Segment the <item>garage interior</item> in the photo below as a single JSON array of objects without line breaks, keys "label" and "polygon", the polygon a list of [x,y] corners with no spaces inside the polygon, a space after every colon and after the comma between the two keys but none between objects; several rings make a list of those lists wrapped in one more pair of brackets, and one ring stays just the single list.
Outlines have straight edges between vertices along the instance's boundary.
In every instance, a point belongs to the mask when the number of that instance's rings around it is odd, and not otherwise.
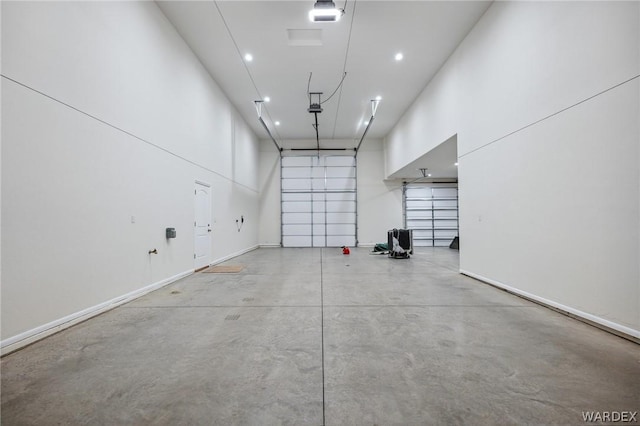
[{"label": "garage interior", "polygon": [[[1,2],[1,316],[2,422],[12,424],[578,424],[593,421],[637,423],[640,357],[640,1],[573,1],[260,1]],[[413,253],[409,259],[393,259],[372,250],[396,227],[413,230]]]}]

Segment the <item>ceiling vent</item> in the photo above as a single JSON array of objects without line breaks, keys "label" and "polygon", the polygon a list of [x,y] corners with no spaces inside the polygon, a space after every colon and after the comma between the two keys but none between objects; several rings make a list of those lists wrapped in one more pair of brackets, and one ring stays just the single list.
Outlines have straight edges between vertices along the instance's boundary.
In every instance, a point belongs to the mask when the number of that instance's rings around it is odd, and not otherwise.
[{"label": "ceiling vent", "polygon": [[287,29],[288,37],[288,46],[322,46],[322,29]]}]

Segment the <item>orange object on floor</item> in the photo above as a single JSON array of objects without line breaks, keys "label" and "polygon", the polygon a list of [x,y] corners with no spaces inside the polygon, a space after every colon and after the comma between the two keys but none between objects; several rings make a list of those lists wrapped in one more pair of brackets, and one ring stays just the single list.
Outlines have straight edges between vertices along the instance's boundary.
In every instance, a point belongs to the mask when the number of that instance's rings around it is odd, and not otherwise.
[{"label": "orange object on floor", "polygon": [[343,253],[344,255],[348,255],[350,254],[350,250],[349,247],[345,247],[347,246],[343,247]]}]

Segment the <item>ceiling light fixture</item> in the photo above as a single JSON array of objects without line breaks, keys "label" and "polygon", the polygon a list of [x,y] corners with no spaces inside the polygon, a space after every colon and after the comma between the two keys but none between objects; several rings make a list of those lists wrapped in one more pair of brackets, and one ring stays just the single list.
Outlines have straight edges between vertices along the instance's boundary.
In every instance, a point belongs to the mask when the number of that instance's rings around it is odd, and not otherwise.
[{"label": "ceiling light fixture", "polygon": [[265,98],[264,96],[264,102],[268,102],[266,103],[270,102],[270,97],[266,96]]},{"label": "ceiling light fixture", "polygon": [[381,98],[380,96],[377,96],[375,100],[371,100],[371,118],[373,119],[375,116],[377,109],[378,106],[380,102]]},{"label": "ceiling light fixture", "polygon": [[370,101],[371,103],[371,116],[367,122],[365,122],[366,127],[360,140],[355,150],[356,154],[355,153],[356,158],[361,145],[367,133],[375,118],[376,112],[381,99],[381,97],[377,95],[376,99]]},{"label": "ceiling light fixture", "polygon": [[281,124],[280,121],[275,121],[274,125],[275,124],[277,126],[279,126]]},{"label": "ceiling light fixture", "polygon": [[458,162],[455,162],[454,165],[457,166],[458,166]]},{"label": "ceiling light fixture", "polygon": [[397,61],[401,61],[403,58],[403,54],[401,53],[397,53],[395,56],[395,60]]},{"label": "ceiling light fixture", "polygon": [[262,105],[264,102],[264,100],[255,100],[254,103],[258,117],[258,120],[262,125],[271,139],[274,144],[279,152],[281,156],[282,154],[283,148],[279,146],[262,117]]},{"label": "ceiling light fixture", "polygon": [[334,2],[331,0],[317,0],[315,4],[313,9],[309,13],[309,17],[310,21],[315,22],[336,22],[340,20],[344,13],[344,9],[337,9]]},{"label": "ceiling light fixture", "polygon": [[247,62],[251,62],[253,60],[253,56],[249,53],[245,54],[244,58]]}]

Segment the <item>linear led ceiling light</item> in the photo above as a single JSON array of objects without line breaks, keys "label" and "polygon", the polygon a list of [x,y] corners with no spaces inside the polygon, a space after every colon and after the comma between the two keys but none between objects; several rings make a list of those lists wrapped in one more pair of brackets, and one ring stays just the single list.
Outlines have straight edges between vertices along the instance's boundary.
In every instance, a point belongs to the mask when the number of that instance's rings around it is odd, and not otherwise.
[{"label": "linear led ceiling light", "polygon": [[344,13],[344,9],[337,9],[334,2],[331,0],[317,0],[315,4],[313,9],[309,13],[309,17],[310,21],[315,22],[337,22],[341,18]]},{"label": "linear led ceiling light", "polygon": [[277,149],[280,153],[284,150],[280,147],[271,133],[268,127],[262,118],[262,109],[263,103],[266,101],[262,100],[255,100],[254,102],[256,109],[256,114],[257,112],[259,122],[261,123],[264,128]]},{"label": "linear led ceiling light", "polygon": [[369,129],[375,118],[378,106],[381,100],[381,96],[377,96],[376,98],[371,100],[371,116],[369,120],[366,125],[366,127],[360,140],[356,148],[355,149],[356,153],[356,157],[362,143]]}]

